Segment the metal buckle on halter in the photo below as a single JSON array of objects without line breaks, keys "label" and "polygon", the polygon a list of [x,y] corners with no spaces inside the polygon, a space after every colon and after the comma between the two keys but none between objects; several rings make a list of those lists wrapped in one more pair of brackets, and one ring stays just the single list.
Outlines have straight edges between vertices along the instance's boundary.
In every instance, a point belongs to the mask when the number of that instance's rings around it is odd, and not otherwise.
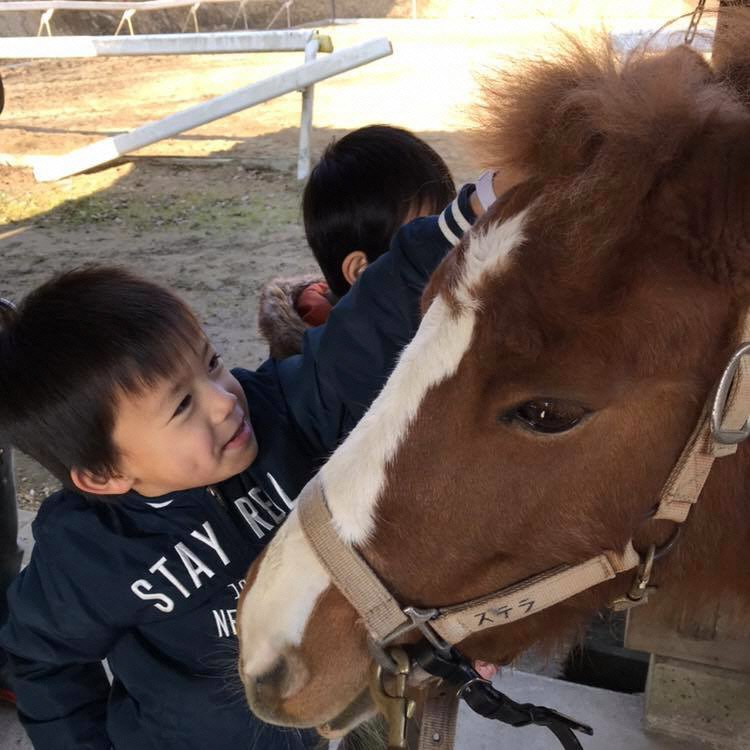
[{"label": "metal buckle on halter", "polygon": [[438,609],[422,609],[408,605],[402,611],[409,618],[410,622],[406,622],[395,629],[379,643],[370,640],[370,653],[382,664],[384,654],[387,662],[388,658],[384,648],[401,637],[415,630],[419,630],[424,637],[434,648],[443,653],[448,653],[451,649],[451,645],[443,639],[430,625],[430,621],[435,619],[440,613]]},{"label": "metal buckle on halter", "polygon": [[451,650],[451,645],[440,636],[429,623],[436,618],[440,614],[438,609],[422,609],[410,606],[404,608],[403,611],[412,621],[413,627],[417,628],[431,645],[440,652],[448,654]]},{"label": "metal buckle on halter", "polygon": [[657,556],[657,549],[656,545],[651,545],[643,561],[639,567],[633,583],[629,591],[625,594],[614,599],[609,605],[610,609],[617,612],[626,611],[630,609],[647,603],[649,595],[656,588],[648,585],[653,571],[653,564]]},{"label": "metal buckle on halter", "polygon": [[413,717],[416,706],[415,702],[406,697],[407,680],[410,672],[410,658],[403,649],[396,647],[388,651],[388,657],[396,666],[396,672],[385,669],[379,663],[374,663],[370,672],[370,692],[378,710],[386,719],[388,726],[388,748],[407,748],[407,721]]},{"label": "metal buckle on halter", "polygon": [[734,378],[740,365],[742,357],[750,352],[750,343],[744,343],[732,356],[723,373],[716,392],[711,412],[711,429],[713,437],[717,442],[727,445],[740,443],[750,436],[750,417],[740,430],[730,430],[722,428],[722,423],[729,394]]}]

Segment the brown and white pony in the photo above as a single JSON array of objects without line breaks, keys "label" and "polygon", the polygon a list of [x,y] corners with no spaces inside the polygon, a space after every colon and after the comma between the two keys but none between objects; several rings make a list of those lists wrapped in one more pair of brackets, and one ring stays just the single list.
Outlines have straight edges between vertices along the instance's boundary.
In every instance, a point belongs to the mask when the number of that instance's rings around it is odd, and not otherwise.
[{"label": "brown and white pony", "polygon": [[[482,134],[487,162],[531,176],[504,194],[439,267],[424,296],[422,325],[367,415],[320,472],[337,533],[361,553],[400,602],[429,608],[471,599],[562,564],[575,564],[607,550],[622,550],[631,537],[640,552],[671,537],[672,522],[649,520],[649,513],[736,344],[737,328],[750,303],[750,48],[741,36],[731,54],[731,75],[711,68],[698,54],[684,47],[654,56],[639,51],[620,63],[606,41],[594,48],[571,40],[558,59],[531,62],[486,90],[488,123]],[[368,713],[366,633],[353,609],[331,583],[293,514],[251,573],[240,611],[241,674],[252,710],[267,721],[289,725],[346,728]],[[750,604],[750,451],[743,445],[735,456],[719,460],[673,551],[656,564],[657,599],[676,612],[726,595]],[[468,657],[506,664],[533,644],[548,644],[569,634],[633,583],[630,572],[528,618],[469,637],[459,647]]]}]

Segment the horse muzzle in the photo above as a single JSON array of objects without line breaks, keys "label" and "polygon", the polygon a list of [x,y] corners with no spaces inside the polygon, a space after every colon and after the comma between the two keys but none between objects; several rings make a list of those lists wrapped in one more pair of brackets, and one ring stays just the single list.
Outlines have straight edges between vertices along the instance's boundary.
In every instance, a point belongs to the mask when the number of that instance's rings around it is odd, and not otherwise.
[{"label": "horse muzzle", "polygon": [[310,674],[304,660],[296,650],[291,650],[275,660],[270,666],[255,674],[247,670],[241,664],[240,674],[245,690],[246,700],[254,714],[268,723],[290,726],[302,726],[309,727],[310,723],[297,721],[287,710],[286,704],[301,693],[309,682]]},{"label": "horse muzzle", "polygon": [[367,687],[366,673],[362,676],[358,668],[345,677],[342,673],[338,682],[333,675],[319,675],[315,665],[308,664],[302,651],[298,649],[288,649],[267,667],[254,673],[241,664],[240,671],[247,702],[252,712],[262,720],[272,724],[301,728],[315,727],[322,735],[330,738],[341,736],[374,714],[374,706]]}]

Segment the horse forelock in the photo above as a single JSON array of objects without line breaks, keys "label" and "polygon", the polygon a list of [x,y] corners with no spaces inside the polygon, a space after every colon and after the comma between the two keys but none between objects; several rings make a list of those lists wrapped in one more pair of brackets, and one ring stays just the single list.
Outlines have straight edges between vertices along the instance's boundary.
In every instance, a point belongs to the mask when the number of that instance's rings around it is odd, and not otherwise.
[{"label": "horse forelock", "polygon": [[642,206],[662,180],[687,160],[701,138],[719,122],[749,121],[750,113],[743,98],[723,73],[714,71],[699,54],[683,46],[661,55],[651,55],[642,47],[619,60],[607,35],[586,43],[568,36],[558,55],[533,60],[499,73],[484,85],[482,127],[477,132],[476,149],[485,163],[537,180],[541,186],[540,199],[549,227],[576,213],[577,221],[567,228],[571,238],[580,237],[579,244],[604,248],[617,243],[640,221]]}]

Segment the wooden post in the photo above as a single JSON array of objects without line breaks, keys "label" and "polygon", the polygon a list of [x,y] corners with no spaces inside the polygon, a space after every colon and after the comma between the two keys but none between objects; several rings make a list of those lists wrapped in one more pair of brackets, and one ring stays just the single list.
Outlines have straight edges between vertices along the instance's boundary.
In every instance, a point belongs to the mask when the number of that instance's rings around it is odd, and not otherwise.
[{"label": "wooden post", "polygon": [[[732,61],[728,59],[728,51],[726,45],[726,41],[731,33],[731,19],[733,14],[743,13],[742,8],[750,8],[750,0],[721,0],[719,11],[716,23],[712,56],[712,62],[715,68],[725,70],[732,65]],[[744,12],[750,15],[750,10]]]},{"label": "wooden post", "polygon": [[694,611],[687,610],[675,619],[673,607],[658,604],[658,592],[647,606],[632,610],[629,616],[625,642],[626,647],[651,653],[646,695],[644,723],[647,729],[681,739],[700,740],[727,750],[746,750],[750,745],[750,622],[733,601],[726,598],[713,608]]}]

